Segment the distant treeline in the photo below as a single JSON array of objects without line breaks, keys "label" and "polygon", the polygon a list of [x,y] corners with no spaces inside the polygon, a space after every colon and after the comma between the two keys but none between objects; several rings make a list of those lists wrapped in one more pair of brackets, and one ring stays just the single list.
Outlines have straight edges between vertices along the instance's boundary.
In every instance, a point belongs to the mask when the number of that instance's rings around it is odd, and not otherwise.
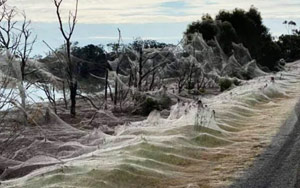
[{"label": "distant treeline", "polygon": [[[242,43],[249,51],[253,59],[255,59],[260,67],[266,71],[279,71],[278,64],[282,58],[283,59],[288,62],[300,59],[300,31],[295,29],[296,23],[292,21],[283,23],[283,27],[287,26],[288,32],[290,29],[290,34],[281,36],[276,40],[270,33],[268,28],[263,23],[260,12],[253,6],[247,11],[237,8],[232,11],[221,10],[214,18],[208,14],[204,15],[200,20],[193,22],[189,25],[184,33],[187,36],[197,32],[202,34],[205,41],[209,44],[209,40],[217,40],[226,55],[229,57],[233,54],[233,43]],[[112,49],[108,53],[102,45],[89,45],[82,47],[78,47],[76,43],[73,45],[72,52],[73,56],[79,59],[78,68],[80,79],[86,79],[91,77],[91,74],[102,77],[105,75],[105,69],[112,69],[107,62],[108,60],[112,61],[116,56],[115,48],[118,48],[118,43],[111,44],[107,45]],[[147,48],[161,48],[170,44],[161,43],[154,40],[148,40],[143,42]],[[52,71],[58,75],[62,67],[52,64],[48,65]],[[127,45],[132,48],[136,48],[140,39],[138,39]],[[50,61],[52,56],[50,55],[42,60],[44,61]]]},{"label": "distant treeline", "polygon": [[[72,53],[74,60],[77,65],[78,81],[89,81],[85,84],[89,85],[89,83],[93,85],[93,80],[99,81],[99,79],[94,79],[97,77],[105,77],[106,73],[106,70],[115,70],[117,67],[111,67],[109,61],[114,61],[120,55],[116,53],[118,48],[126,44],[111,43],[106,46],[110,49],[106,51],[104,45],[97,45],[91,44],[81,47],[78,46],[78,42],[72,43]],[[67,69],[63,63],[57,58],[60,53],[64,53],[64,46],[62,46],[50,53],[45,57],[39,60],[44,63],[48,70],[56,76],[61,78],[65,78],[65,69]],[[148,40],[136,39],[131,43],[125,45],[134,50],[138,50],[140,43],[142,42],[145,49],[149,48],[154,49],[161,49],[167,46],[173,46],[175,45],[158,42],[154,40]],[[120,69],[121,70],[127,69],[130,63],[122,63]]]}]

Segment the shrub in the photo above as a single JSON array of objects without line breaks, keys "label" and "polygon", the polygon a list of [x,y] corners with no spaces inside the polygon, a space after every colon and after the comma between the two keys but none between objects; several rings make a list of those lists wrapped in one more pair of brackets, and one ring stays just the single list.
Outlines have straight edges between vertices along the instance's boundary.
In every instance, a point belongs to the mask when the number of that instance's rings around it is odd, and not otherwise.
[{"label": "shrub", "polygon": [[200,88],[199,90],[200,94],[205,94],[206,90],[204,88]]},{"label": "shrub", "polygon": [[143,113],[141,114],[146,116],[148,115],[154,110],[158,110],[169,109],[169,108],[172,104],[172,99],[167,96],[163,96],[157,100],[149,97],[147,97],[141,107],[141,108],[140,112]]},{"label": "shrub", "polygon": [[225,78],[227,79],[220,79],[219,81],[219,85],[221,92],[222,92],[228,89],[232,86],[233,82],[229,79]]},{"label": "shrub", "polygon": [[152,111],[156,109],[158,110],[159,107],[158,102],[151,98],[146,98],[145,102],[142,104],[142,108],[141,111],[143,115],[149,115]]},{"label": "shrub", "polygon": [[170,97],[166,96],[162,96],[162,97],[159,101],[159,105],[160,109],[159,110],[167,109],[172,105],[172,101]]}]

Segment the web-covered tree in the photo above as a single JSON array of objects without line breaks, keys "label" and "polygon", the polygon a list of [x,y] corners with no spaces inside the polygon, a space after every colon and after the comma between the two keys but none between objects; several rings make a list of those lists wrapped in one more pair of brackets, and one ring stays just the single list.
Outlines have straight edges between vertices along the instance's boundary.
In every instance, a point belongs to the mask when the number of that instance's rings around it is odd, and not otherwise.
[{"label": "web-covered tree", "polygon": [[77,62],[72,59],[71,50],[71,39],[74,33],[75,27],[77,22],[78,4],[78,0],[76,0],[75,4],[75,8],[74,15],[70,10],[69,14],[68,25],[68,30],[65,30],[63,24],[61,13],[61,5],[63,1],[64,0],[53,0],[53,2],[56,8],[56,14],[58,19],[59,27],[61,33],[65,41],[65,62],[67,65],[66,71],[67,73],[67,82],[69,87],[71,104],[70,113],[73,117],[76,116],[76,99],[78,84],[78,75]]},{"label": "web-covered tree", "polygon": [[282,56],[286,61],[291,62],[289,61],[294,61],[300,58],[300,30],[296,29],[292,29],[292,34],[290,31],[292,26],[293,27],[295,28],[297,26],[296,22],[292,21],[284,21],[283,24],[285,25],[288,32],[289,33],[285,35],[281,35],[278,39],[277,44],[280,46],[281,50]]},{"label": "web-covered tree", "polygon": [[240,9],[235,9],[232,11],[220,11],[218,15],[216,16],[216,20],[219,20],[223,22],[227,21],[227,22],[231,23],[236,32],[238,38],[238,42],[243,44],[249,50],[252,57],[257,60],[258,64],[265,66],[272,70],[276,70],[277,63],[280,58],[280,49],[278,45],[274,42],[268,28],[263,24],[262,18],[260,13],[255,7],[251,6],[249,10],[247,11]]},{"label": "web-covered tree", "polygon": [[267,27],[263,24],[261,15],[256,8],[252,6],[248,11],[240,9],[235,9],[232,11],[227,11],[223,10],[218,13],[215,19],[207,16],[202,19],[202,21],[193,22],[191,25],[189,25],[185,33],[186,35],[197,32],[201,33],[206,41],[212,40],[216,38],[225,53],[230,56],[233,48],[232,43],[242,43],[245,47],[249,49],[251,56],[256,59],[259,65],[267,67],[272,70],[277,70],[277,63],[280,58],[280,49],[278,45],[273,41],[270,33]]},{"label": "web-covered tree", "polygon": [[[111,67],[113,71],[115,82],[113,86],[114,88],[114,95],[113,99],[116,106],[120,102],[131,97],[136,102],[140,100],[142,96],[149,91],[157,89],[161,84],[162,72],[162,68],[168,63],[174,59],[174,55],[170,49],[171,46],[165,44],[150,40],[146,40],[138,39],[129,45],[125,45],[119,42],[121,41],[120,38],[117,44],[110,45],[113,49],[113,51],[110,55],[109,62]],[[120,31],[119,34],[120,37]]]},{"label": "web-covered tree", "polygon": [[191,22],[193,23],[189,24],[187,30],[185,31],[185,35],[196,33],[200,33],[202,34],[204,39],[207,40],[213,40],[216,35],[217,37],[218,31],[218,27],[214,20],[213,19],[210,15],[205,15],[207,16],[203,16],[201,21]]},{"label": "web-covered tree", "polygon": [[150,44],[154,41],[144,40],[139,39],[134,41],[131,46],[127,49],[131,51],[132,55],[128,56],[130,61],[130,72],[132,79],[131,79],[135,87],[140,91],[146,90],[150,89],[151,90],[153,86],[155,81],[155,77],[158,76],[159,69],[164,66],[174,58],[174,55],[168,45],[156,42],[155,46]]},{"label": "web-covered tree", "polygon": [[86,79],[91,77],[90,73],[91,74],[102,77],[105,76],[106,70],[108,66],[106,53],[102,45],[92,45],[92,44],[82,47],[80,47],[76,46],[72,48],[72,55],[76,58],[77,58],[78,63],[79,75],[80,77]]},{"label": "web-covered tree", "polygon": [[[32,51],[33,45],[35,43],[36,37],[33,36],[31,28],[31,22],[27,20],[25,13],[21,13],[16,9],[9,6],[4,1],[0,2],[1,7],[0,30],[0,44],[2,52],[4,52],[6,57],[6,61],[8,69],[5,71],[7,76],[14,78],[16,80],[19,92],[19,96],[21,100],[21,103],[18,107],[17,100],[15,104],[23,113],[23,122],[26,126],[27,124],[26,99],[26,89],[25,76],[32,73],[27,71],[26,70],[28,60]],[[17,21],[19,16],[24,19],[21,23]]]}]

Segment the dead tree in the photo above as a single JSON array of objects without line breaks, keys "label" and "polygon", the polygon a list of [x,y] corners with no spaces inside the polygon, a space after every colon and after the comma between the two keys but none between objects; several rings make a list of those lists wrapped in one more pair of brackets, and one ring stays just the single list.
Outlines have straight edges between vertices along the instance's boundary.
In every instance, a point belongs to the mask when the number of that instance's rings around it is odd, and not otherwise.
[{"label": "dead tree", "polygon": [[[32,40],[32,31],[30,27],[31,23],[31,21],[27,21],[27,19],[25,13],[23,13],[23,22],[21,27],[20,30],[19,36],[20,40],[17,50],[16,54],[17,54],[21,61],[20,67],[21,75],[21,87],[26,88],[25,83],[25,76],[31,73],[32,72],[28,72],[28,74],[25,70],[26,65],[32,51],[34,43],[35,43],[37,37],[35,36]],[[21,103],[24,113],[24,117],[27,121],[26,106],[26,96],[24,93],[23,96],[21,98]]]},{"label": "dead tree", "polygon": [[[118,100],[118,89],[119,91],[118,86],[119,88],[118,82],[118,78],[120,70],[120,68],[122,61],[122,57],[121,57],[118,62],[117,64],[116,71],[115,86],[114,104],[116,107]],[[117,45],[116,48],[116,53],[117,57],[120,57],[119,48],[120,50],[120,43],[122,39],[121,32],[119,28],[118,30],[119,36],[118,43],[115,45]]]},{"label": "dead tree", "polygon": [[13,91],[13,89],[9,89],[8,86],[10,80],[7,76],[1,75],[0,82],[0,132],[4,132],[2,131],[1,130],[2,126],[5,120],[5,118],[8,114],[8,109]]},{"label": "dead tree", "polygon": [[[25,125],[27,125],[27,117],[25,108],[26,104],[26,87],[24,87],[25,68],[26,62],[29,56],[30,52],[27,51],[29,42],[30,32],[28,29],[30,22],[27,22],[25,18],[26,18],[24,13],[24,20],[23,25],[20,29],[17,25],[18,22],[13,19],[19,14],[14,8],[10,8],[4,4],[1,8],[2,12],[1,11],[0,24],[0,43],[2,48],[6,50],[7,64],[8,69],[6,71],[7,75],[16,79],[18,84],[19,95],[21,99],[21,106],[16,106],[19,107],[23,113],[23,120]],[[15,66],[16,60],[16,56],[21,55],[17,52],[21,51],[22,45],[24,48],[26,53],[21,57],[25,57],[24,58],[20,65]],[[26,42],[22,43],[20,41],[25,38]],[[26,37],[23,34],[27,35]],[[23,72],[19,70],[23,70]]]},{"label": "dead tree", "polygon": [[16,51],[20,41],[20,35],[16,34],[16,27],[17,21],[13,21],[13,19],[17,14],[16,10],[14,8],[10,9],[5,5],[2,5],[1,7],[0,24],[1,22],[0,29],[0,41],[1,47],[5,49],[10,52],[11,56],[7,58],[14,58],[14,55]]},{"label": "dead tree", "polygon": [[68,31],[64,30],[63,23],[60,10],[63,0],[53,0],[54,4],[56,8],[56,14],[58,19],[60,31],[65,41],[66,55],[67,71],[66,69],[67,75],[67,82],[69,86],[71,104],[70,113],[73,117],[76,116],[76,99],[78,83],[77,78],[77,67],[75,61],[72,60],[71,53],[71,39],[74,32],[77,21],[78,4],[78,0],[76,0],[76,6],[74,14],[70,11],[69,15],[68,26]]},{"label": "dead tree", "polygon": [[[27,125],[27,114],[25,109],[26,101],[26,87],[24,87],[25,74],[25,70],[26,62],[29,56],[31,50],[27,51],[33,47],[28,47],[30,35],[26,36],[26,42],[22,43],[22,39],[24,39],[23,34],[28,31],[27,29],[30,24],[24,18],[23,26],[19,26],[17,21],[14,21],[18,13],[15,8],[11,8],[3,4],[7,1],[2,0],[0,3],[0,47],[7,53],[1,55],[5,56],[6,61],[0,62],[3,69],[2,69],[0,81],[0,132],[9,132],[8,136],[1,139],[0,153],[2,153],[15,139],[19,137],[22,131],[22,127],[18,126],[11,126],[11,124],[6,125],[9,121],[7,116],[10,112],[10,109],[13,105],[19,108],[23,116],[22,118],[24,125]],[[14,89],[8,86],[12,82],[16,82],[18,87],[19,92],[19,96],[22,101],[21,107],[20,104],[15,102],[17,97]],[[18,55],[21,59],[19,52],[22,47],[26,48],[26,52],[24,56],[24,61],[20,63],[17,57]],[[24,70],[22,75],[21,70]]]},{"label": "dead tree", "polygon": [[21,73],[22,81],[26,80],[25,79],[25,77],[28,73],[25,72],[25,68],[28,60],[32,51],[33,47],[34,44],[37,38],[35,35],[33,39],[32,40],[32,31],[30,27],[31,23],[31,21],[27,21],[26,15],[24,13],[23,15],[24,19],[20,32],[20,43],[18,47],[18,51],[17,53],[21,60]]},{"label": "dead tree", "polygon": [[4,5],[7,1],[8,0],[0,0],[0,6]]},{"label": "dead tree", "polygon": [[[154,86],[155,78],[158,74],[160,69],[170,62],[174,58],[173,53],[168,47],[167,45],[160,47],[150,47],[150,49],[148,44],[147,46],[147,41],[140,40],[136,40],[135,42],[129,50],[132,51],[133,60],[130,56],[131,61],[130,66],[131,67],[130,74],[130,85],[132,81],[134,86],[141,92],[145,90],[151,90]],[[149,77],[153,78],[149,81],[147,80]],[[147,84],[142,85],[145,81]],[[149,82],[149,86],[148,85]]]},{"label": "dead tree", "polygon": [[[47,42],[43,40],[43,43],[51,50],[51,54],[49,54],[50,60],[49,60],[50,62],[54,61],[54,62],[58,61],[59,64],[63,66],[55,66],[56,72],[57,70],[60,74],[64,75],[62,80],[57,80],[61,83],[61,87],[63,94],[63,98],[65,109],[68,110],[68,103],[66,89],[65,76],[66,72],[62,70],[65,70],[66,66],[64,59],[64,54],[60,53],[60,52],[53,49]],[[52,59],[52,57],[55,57],[55,60]],[[52,70],[55,67],[51,67]],[[48,64],[49,66],[49,61]]]},{"label": "dead tree", "polygon": [[55,114],[57,114],[57,102],[56,93],[56,89],[54,83],[52,86],[49,84],[45,83],[41,83],[37,82],[39,83],[35,84],[37,87],[44,91],[45,94],[47,98],[49,103],[50,103],[53,108]]},{"label": "dead tree", "polygon": [[121,65],[123,61],[124,56],[125,57],[123,52],[124,50],[124,45],[121,45],[122,39],[121,32],[119,28],[118,31],[118,41],[117,43],[109,44],[112,48],[113,53],[114,55],[114,59],[113,61],[109,61],[106,67],[106,72],[105,95],[105,99],[107,102],[107,91],[108,87],[111,91],[111,89],[108,81],[109,67],[114,67],[115,71],[114,87],[114,91],[113,95],[112,93],[110,94],[114,96],[112,98],[114,105],[115,106],[116,106],[118,102],[119,84],[119,79],[118,79],[121,68]]}]

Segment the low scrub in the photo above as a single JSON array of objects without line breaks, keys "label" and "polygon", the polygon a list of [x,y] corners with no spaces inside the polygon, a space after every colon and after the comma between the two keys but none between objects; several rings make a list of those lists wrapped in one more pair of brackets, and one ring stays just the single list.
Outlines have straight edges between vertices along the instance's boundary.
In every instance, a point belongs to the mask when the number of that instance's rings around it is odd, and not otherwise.
[{"label": "low scrub", "polygon": [[165,109],[169,109],[172,104],[172,100],[167,96],[163,96],[157,99],[151,98],[152,97],[147,97],[141,106],[141,109],[137,111],[140,111],[142,115],[148,115],[154,110],[158,110],[160,111]]},{"label": "low scrub", "polygon": [[229,89],[233,84],[233,83],[230,79],[226,78],[224,79],[220,79],[219,81],[219,85],[221,92],[222,92]]}]

